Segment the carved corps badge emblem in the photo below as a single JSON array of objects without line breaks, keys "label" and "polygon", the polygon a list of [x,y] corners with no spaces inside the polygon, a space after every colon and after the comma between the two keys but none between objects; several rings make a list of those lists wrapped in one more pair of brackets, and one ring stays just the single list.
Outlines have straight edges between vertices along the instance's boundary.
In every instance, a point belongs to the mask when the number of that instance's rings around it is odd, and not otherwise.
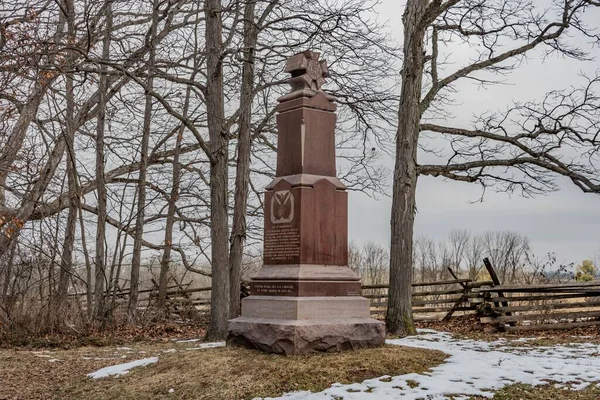
[{"label": "carved corps badge emblem", "polygon": [[294,217],[294,198],[292,194],[288,189],[283,191],[276,191],[271,199],[271,221],[273,224],[288,223],[292,221]]}]

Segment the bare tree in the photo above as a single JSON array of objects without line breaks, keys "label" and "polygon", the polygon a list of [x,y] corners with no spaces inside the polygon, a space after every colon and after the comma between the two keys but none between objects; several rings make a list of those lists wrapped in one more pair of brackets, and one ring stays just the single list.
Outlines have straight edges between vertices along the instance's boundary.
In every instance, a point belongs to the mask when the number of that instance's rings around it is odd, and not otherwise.
[{"label": "bare tree", "polygon": [[[104,315],[105,309],[106,267],[105,258],[107,203],[107,192],[105,176],[105,134],[107,99],[106,93],[108,89],[107,65],[101,65],[98,88],[99,94],[96,136],[95,176],[97,188],[97,216],[94,266],[94,285],[93,308],[96,318],[101,319]],[[112,30],[112,3],[106,2],[106,23],[102,45],[102,58],[108,61],[110,54],[110,37]],[[87,280],[88,288],[88,304],[92,304],[91,291],[91,280],[88,276]]]},{"label": "bare tree", "polygon": [[[230,317],[235,318],[240,314],[240,303],[241,267],[247,227],[247,213],[249,190],[251,151],[252,138],[251,131],[253,95],[253,90],[255,75],[254,69],[256,45],[258,38],[258,31],[256,27],[255,16],[256,0],[248,0],[244,7],[244,27],[242,81],[241,85],[240,104],[241,111],[238,123],[236,176],[233,215],[233,222],[230,241],[229,267],[230,281],[230,300],[229,311]],[[268,8],[263,15],[269,12]]]},{"label": "bare tree", "polygon": [[210,138],[210,175],[211,199],[210,203],[211,217],[211,248],[212,282],[210,325],[206,335],[208,339],[224,339],[227,333],[227,320],[229,316],[229,266],[228,243],[228,134],[224,126],[225,118],[223,84],[223,33],[221,7],[220,0],[205,0],[205,6],[206,30],[205,34],[207,59],[206,66],[207,82],[206,86],[208,130]]},{"label": "bare tree", "polygon": [[362,282],[366,284],[383,284],[387,281],[388,277],[389,256],[387,251],[384,247],[373,242],[367,242],[359,246],[354,242],[349,243],[349,267],[359,274],[362,278]]},{"label": "bare tree", "polygon": [[[537,49],[546,55],[557,54],[579,60],[586,59],[586,51],[568,44],[568,35],[580,34],[597,44],[600,38],[594,29],[585,25],[586,10],[600,6],[597,1],[585,0],[553,2],[552,6],[546,7],[529,0],[432,0],[408,0],[403,15],[404,43],[401,96],[398,117],[391,228],[390,298],[386,321],[387,329],[394,334],[404,335],[414,333],[411,309],[410,283],[412,279],[412,243],[417,179],[419,175],[438,176],[465,182],[478,182],[484,187],[495,186],[497,190],[516,191],[529,195],[556,189],[553,176],[565,176],[585,192],[599,192],[600,188],[594,164],[597,160],[598,141],[596,124],[600,101],[593,91],[599,80],[592,77],[585,88],[550,92],[543,101],[512,105],[506,112],[494,112],[478,117],[470,129],[423,122],[424,117],[443,116],[451,100],[451,94],[457,82],[470,79],[486,85],[496,83],[498,74],[506,75],[518,67],[523,59]],[[417,161],[417,150],[422,131],[449,141],[449,151],[437,165],[420,165]],[[468,64],[452,71],[444,62],[449,43],[469,43],[475,53]],[[585,155],[578,159],[569,157],[572,148]]]},{"label": "bare tree", "polygon": [[[139,174],[137,182],[137,211],[133,249],[133,253],[131,269],[130,290],[128,310],[129,321],[133,321],[136,316],[136,311],[138,304],[138,297],[143,234],[145,222],[146,194],[148,159],[153,103],[153,96],[148,92],[145,97],[145,102],[144,115],[140,151],[140,163]],[[147,81],[147,87],[149,91],[154,90],[154,69],[156,54],[156,44],[155,42],[158,29],[159,0],[154,0],[152,4],[152,18],[150,27],[150,31],[147,37],[149,51],[147,65],[148,76]]]},{"label": "bare tree", "polygon": [[514,282],[517,274],[517,270],[524,265],[529,251],[529,242],[528,238],[516,232],[504,231],[485,232],[482,237],[482,241],[485,251],[496,271],[501,282],[509,284]]},{"label": "bare tree", "polygon": [[371,284],[382,284],[388,280],[388,276],[389,258],[387,250],[383,247],[373,242],[368,242],[363,245],[363,253],[364,271],[362,276],[363,280]]},{"label": "bare tree", "polygon": [[[165,2],[90,0],[84,3],[68,1],[6,1],[0,13],[2,53],[10,56],[0,58],[0,254],[3,291],[12,293],[11,286],[36,291],[34,299],[46,302],[50,293],[62,299],[87,289],[87,311],[103,325],[125,314],[113,312],[126,303],[132,320],[140,302],[139,291],[151,285],[145,260],[161,258],[159,307],[165,304],[170,265],[182,264],[189,273],[213,276],[214,314],[209,335],[224,336],[227,318],[239,307],[239,281],[246,264],[257,258],[261,238],[263,209],[261,188],[272,177],[276,135],[274,112],[277,96],[285,92],[283,68],[287,56],[309,48],[323,51],[333,67],[331,87],[339,102],[339,174],[350,189],[381,194],[385,172],[378,164],[377,144],[386,144],[386,129],[393,123],[394,81],[394,54],[379,26],[369,18],[375,1],[349,0],[326,2],[252,0],[230,2],[177,0]],[[116,294],[131,285],[129,301],[120,302]],[[72,27],[60,27],[69,5]],[[380,262],[373,261],[373,279],[381,279]]]},{"label": "bare tree", "polygon": [[460,271],[461,267],[465,260],[469,243],[471,242],[471,235],[468,231],[463,229],[464,230],[454,230],[450,231],[448,238],[448,242],[450,253],[450,267],[456,272]]},{"label": "bare tree", "polygon": [[468,274],[468,278],[474,281],[477,281],[480,275],[480,273],[483,267],[483,260],[485,252],[483,242],[481,236],[477,235],[473,235],[468,245],[466,252],[466,266]]},{"label": "bare tree", "polygon": [[[73,250],[75,239],[77,219],[78,203],[78,192],[74,138],[75,140],[74,119],[75,115],[74,82],[73,74],[67,74],[65,78],[65,89],[66,105],[64,118],[65,122],[64,127],[64,134],[67,148],[66,171],[68,182],[68,188],[70,195],[66,231],[63,243],[60,266],[58,290],[56,296],[56,301],[51,303],[51,314],[56,325],[56,316],[64,311],[64,305],[68,291],[68,284],[71,277],[73,260]],[[62,10],[67,28],[66,43],[73,43],[76,37],[75,26],[74,3],[70,0],[65,0],[62,5]],[[72,69],[73,55],[70,51],[66,56],[67,69]]]}]

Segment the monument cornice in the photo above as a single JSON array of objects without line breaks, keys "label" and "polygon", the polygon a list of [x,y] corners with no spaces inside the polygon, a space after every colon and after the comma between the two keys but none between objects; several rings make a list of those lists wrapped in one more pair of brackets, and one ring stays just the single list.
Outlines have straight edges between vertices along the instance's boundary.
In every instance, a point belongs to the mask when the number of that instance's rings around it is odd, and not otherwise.
[{"label": "monument cornice", "polygon": [[[293,92],[281,97],[278,99],[279,103],[276,108],[277,112],[281,113],[301,108],[308,108],[333,112],[337,111],[337,106],[334,102],[336,97],[327,94],[322,91],[312,91],[308,89],[304,89],[297,92]],[[315,92],[313,93],[304,93],[306,92]]]},{"label": "monument cornice", "polygon": [[348,188],[336,177],[332,176],[328,176],[308,174],[297,174],[285,176],[277,177],[267,186],[266,185],[266,190],[271,190],[282,181],[289,183],[293,187],[313,187],[318,182],[322,180],[327,180],[339,190],[345,190]]}]

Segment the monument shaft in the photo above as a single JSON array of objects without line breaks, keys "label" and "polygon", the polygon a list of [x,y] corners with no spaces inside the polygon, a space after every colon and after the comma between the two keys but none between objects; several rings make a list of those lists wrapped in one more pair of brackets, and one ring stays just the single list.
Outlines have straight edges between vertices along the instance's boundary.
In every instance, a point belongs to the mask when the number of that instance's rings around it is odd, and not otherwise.
[{"label": "monument shaft", "polygon": [[360,277],[348,267],[347,209],[348,205],[346,188],[336,176],[335,147],[336,106],[333,98],[320,90],[327,72],[325,61],[318,61],[319,54],[308,51],[290,57],[285,70],[292,73],[290,81],[292,92],[280,98],[277,110],[278,143],[276,177],[266,188],[263,267],[252,279],[250,286],[251,296],[242,300],[242,317],[230,321],[228,344],[249,346],[271,352],[292,354],[316,350],[335,350],[382,345],[384,335],[384,324],[370,318],[369,301],[360,296]]}]

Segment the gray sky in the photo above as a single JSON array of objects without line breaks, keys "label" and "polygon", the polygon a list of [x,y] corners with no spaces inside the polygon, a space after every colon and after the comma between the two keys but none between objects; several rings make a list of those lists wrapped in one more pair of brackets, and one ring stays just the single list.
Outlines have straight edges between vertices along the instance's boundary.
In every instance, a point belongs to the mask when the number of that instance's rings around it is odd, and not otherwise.
[{"label": "gray sky", "polygon": [[[416,235],[426,235],[433,238],[443,238],[453,229],[466,229],[475,233],[490,230],[513,230],[530,237],[532,249],[536,255],[542,256],[549,252],[556,253],[558,263],[577,263],[586,258],[594,258],[600,251],[600,230],[597,225],[600,220],[600,196],[583,193],[567,180],[560,180],[561,191],[530,199],[488,191],[482,203],[471,204],[480,197],[481,191],[478,185],[446,181],[439,178],[422,177],[419,181],[417,195]],[[592,74],[598,69],[597,60],[585,63],[555,58],[542,62],[534,57],[509,78],[509,84],[483,91],[470,84],[462,85],[455,97],[460,105],[453,110],[456,117],[452,122],[452,126],[467,127],[471,116],[479,111],[501,109],[515,101],[540,99],[547,91],[577,86],[581,81],[580,72]],[[349,203],[349,239],[361,242],[372,240],[387,246],[389,239],[389,222],[391,198],[373,200],[362,194],[351,192]],[[397,0],[382,0],[379,10],[380,15],[389,18],[388,24],[395,39],[400,42],[402,34],[401,17],[405,1]],[[468,48],[456,48],[455,61],[465,63],[469,60]],[[592,54],[600,59],[600,50],[596,49]],[[388,160],[387,164],[391,169],[392,161]],[[549,2],[540,0],[540,4]],[[594,17],[600,19],[600,13]]]}]

